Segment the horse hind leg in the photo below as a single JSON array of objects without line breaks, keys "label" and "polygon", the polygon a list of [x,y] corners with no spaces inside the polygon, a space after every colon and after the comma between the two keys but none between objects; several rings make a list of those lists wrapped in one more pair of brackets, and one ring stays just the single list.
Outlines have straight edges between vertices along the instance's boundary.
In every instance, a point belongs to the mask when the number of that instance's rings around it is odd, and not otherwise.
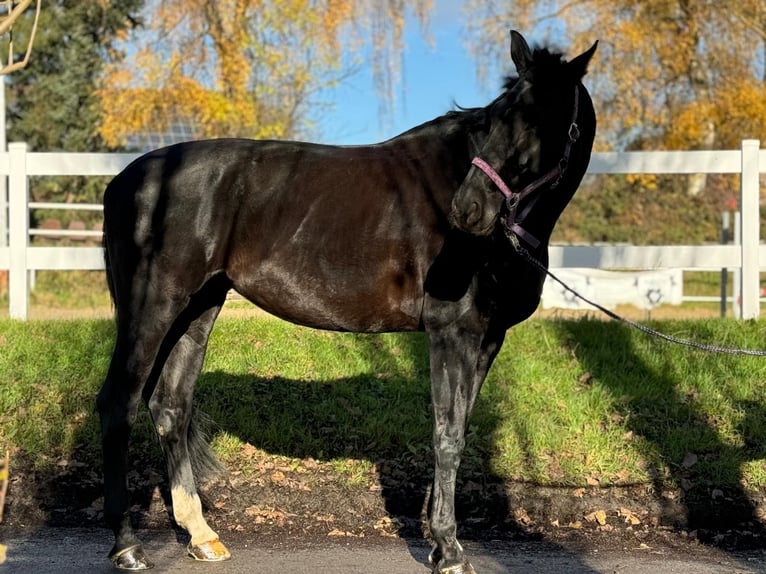
[{"label": "horse hind leg", "polygon": [[181,302],[166,301],[149,306],[150,310],[140,315],[147,320],[138,319],[134,320],[118,311],[117,339],[107,376],[96,400],[101,423],[104,487],[104,509],[105,519],[115,536],[115,543],[109,555],[112,562],[118,569],[131,571],[151,568],[153,564],[148,560],[139,541],[132,528],[129,509],[130,499],[127,482],[128,460],[128,444],[144,388],[152,375],[161,345],[174,320],[183,308]]},{"label": "horse hind leg", "polygon": [[137,252],[131,243],[112,238],[107,235],[105,241],[107,260],[107,273],[115,305],[117,324],[116,342],[108,372],[96,401],[101,423],[104,488],[104,513],[107,524],[114,531],[115,543],[109,555],[113,564],[120,570],[141,570],[153,567],[132,527],[130,516],[130,499],[127,481],[129,439],[142,398],[151,396],[166,360],[169,356],[177,327],[196,291],[204,282],[195,277],[178,277],[174,270],[162,266],[165,260],[159,257],[147,258]]},{"label": "horse hind leg", "polygon": [[[230,553],[204,519],[201,502],[196,489],[192,455],[200,462],[198,472],[209,470],[216,465],[215,460],[204,438],[196,431],[192,418],[192,403],[194,387],[202,367],[208,339],[214,323],[226,294],[226,288],[215,289],[216,285],[211,285],[217,292],[212,293],[206,288],[191,301],[186,312],[197,316],[199,303],[205,303],[203,311],[186,326],[186,321],[180,321],[182,333],[176,334],[177,339],[165,362],[157,385],[147,403],[167,462],[174,520],[178,525],[187,530],[191,537],[187,550],[190,556],[201,561],[222,561],[230,558]],[[212,296],[213,304],[208,302]]]}]

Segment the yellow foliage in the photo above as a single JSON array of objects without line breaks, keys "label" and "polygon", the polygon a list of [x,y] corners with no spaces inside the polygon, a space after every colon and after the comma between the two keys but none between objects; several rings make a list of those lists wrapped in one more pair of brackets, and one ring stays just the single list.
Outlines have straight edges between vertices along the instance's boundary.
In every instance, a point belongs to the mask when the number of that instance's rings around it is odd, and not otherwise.
[{"label": "yellow foliage", "polygon": [[[762,49],[766,40],[766,16],[762,0],[743,0],[736,2],[705,2],[693,0],[517,0],[510,4],[504,0],[465,0],[471,50],[479,58],[478,65],[490,69],[495,61],[505,62],[505,47],[494,37],[498,21],[512,21],[531,35],[533,29],[544,30],[548,25],[565,30],[570,53],[576,53],[598,39],[601,43],[585,81],[593,96],[599,121],[599,129],[595,145],[597,149],[631,148],[638,149],[738,147],[740,139],[752,137],[766,140],[766,101],[762,71]],[[492,54],[495,43],[503,49]]]},{"label": "yellow foliage", "polygon": [[149,0],[146,17],[150,30],[132,39],[135,49],[130,57],[107,68],[98,94],[102,112],[101,136],[112,146],[121,145],[129,135],[165,127],[176,118],[191,120],[199,131],[199,137],[233,136],[246,137],[292,137],[305,124],[306,106],[310,95],[335,82],[344,52],[353,51],[364,45],[371,46],[377,74],[390,78],[378,84],[388,86],[397,73],[396,58],[388,58],[389,53],[402,50],[405,9],[413,9],[424,23],[432,7],[432,0],[374,2],[369,0]]}]

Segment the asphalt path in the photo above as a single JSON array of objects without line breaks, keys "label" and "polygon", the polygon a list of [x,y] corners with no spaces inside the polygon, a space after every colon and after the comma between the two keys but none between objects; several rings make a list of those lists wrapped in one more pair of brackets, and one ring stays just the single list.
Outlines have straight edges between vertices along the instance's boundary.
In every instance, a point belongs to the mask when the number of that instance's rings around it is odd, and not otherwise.
[{"label": "asphalt path", "polygon": [[[185,556],[184,543],[173,532],[141,531],[141,537],[158,573],[252,574],[257,573],[301,574],[316,573],[351,574],[428,574],[427,559],[429,548],[424,542],[390,539],[334,541],[325,543],[292,543],[287,540],[255,545],[246,538],[227,542],[233,556],[231,561],[218,564],[197,563]],[[692,547],[643,547],[639,545],[623,548],[590,546],[574,549],[544,541],[512,543],[506,542],[469,543],[465,545],[478,574],[532,573],[537,574],[727,574],[766,573],[766,554],[762,551],[733,554],[699,545]],[[1,541],[7,548],[6,562],[0,568],[2,572],[39,574],[114,573],[106,557],[111,544],[111,533],[104,529],[44,528],[18,534]]]}]

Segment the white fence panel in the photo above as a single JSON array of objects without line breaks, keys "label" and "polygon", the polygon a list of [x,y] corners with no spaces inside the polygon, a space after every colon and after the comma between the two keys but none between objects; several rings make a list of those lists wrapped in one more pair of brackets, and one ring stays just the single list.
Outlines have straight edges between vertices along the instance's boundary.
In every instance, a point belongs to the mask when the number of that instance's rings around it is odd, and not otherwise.
[{"label": "white fence panel", "polygon": [[[675,174],[716,173],[741,174],[741,219],[739,245],[719,245],[697,246],[689,245],[655,246],[614,245],[600,246],[551,246],[550,251],[550,268],[643,269],[674,268],[706,270],[733,269],[741,272],[741,317],[754,318],[759,316],[760,298],[759,272],[766,267],[766,246],[761,246],[759,239],[759,176],[766,172],[766,150],[761,150],[758,140],[743,140],[740,150],[625,152],[597,152],[592,155],[588,174]],[[6,153],[0,153],[0,177],[8,175],[8,246],[0,240],[0,270],[9,270],[9,316],[18,319],[26,319],[28,311],[29,271],[40,269],[66,270],[71,269],[99,270],[105,267],[100,247],[30,247],[29,208],[53,208],[56,204],[29,203],[28,194],[28,176],[114,176],[136,158],[138,154],[110,153],[28,153],[25,143],[10,143]],[[4,229],[5,213],[0,208],[0,230]],[[100,206],[79,206],[95,210]],[[76,208],[69,203],[60,208]]]}]

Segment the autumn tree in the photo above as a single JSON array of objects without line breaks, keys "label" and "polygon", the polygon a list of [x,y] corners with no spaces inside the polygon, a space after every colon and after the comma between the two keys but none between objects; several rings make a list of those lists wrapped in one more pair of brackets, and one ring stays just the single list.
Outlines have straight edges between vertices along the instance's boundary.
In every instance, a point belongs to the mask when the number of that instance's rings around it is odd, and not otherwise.
[{"label": "autumn tree", "polygon": [[[135,17],[144,0],[50,0],[43,3],[31,58],[27,67],[6,76],[8,117],[8,141],[26,141],[33,151],[97,151],[106,149],[96,130],[100,124],[98,103],[94,95],[105,57],[113,48],[114,43],[127,28],[135,25]],[[14,27],[14,39],[25,45],[34,15],[30,9]]]},{"label": "autumn tree", "polygon": [[709,0],[516,0],[510,3],[497,0],[466,0],[470,47],[486,72],[488,63],[498,60],[496,36],[507,34],[503,21],[528,30],[535,30],[557,43],[574,46],[587,45],[600,38],[598,54],[587,81],[597,101],[599,128],[597,146],[603,149],[655,149],[726,148],[737,147],[742,138],[766,139],[766,91],[764,63],[764,44],[766,33],[766,8],[761,0],[726,3]]},{"label": "autumn tree", "polygon": [[[101,123],[100,111],[95,92],[105,58],[114,48],[114,43],[126,29],[132,27],[143,0],[47,0],[43,5],[29,63],[24,69],[17,70],[5,77],[7,109],[7,138],[9,142],[18,141],[27,142],[31,151],[107,151],[108,147],[97,132]],[[84,177],[32,178],[29,191],[35,201],[70,202],[99,202],[103,192],[104,179]],[[34,16],[34,10],[29,10],[13,26],[14,41],[25,46]],[[56,217],[66,226],[68,217],[87,219],[88,213],[33,210],[32,218]],[[93,220],[101,216],[94,212]]]},{"label": "autumn tree", "polygon": [[[762,0],[727,3],[710,0],[516,0],[510,3],[497,0],[466,0],[470,47],[485,73],[496,72],[490,64],[499,60],[496,37],[507,34],[507,22],[545,41],[576,49],[600,39],[599,49],[586,81],[595,101],[599,125],[595,147],[602,150],[687,149],[738,148],[742,138],[766,139],[766,71],[763,66],[766,41],[766,7]],[[684,178],[646,176],[599,179],[598,186],[587,186],[578,194],[558,227],[559,238],[652,243],[717,240],[720,211],[730,209],[736,196],[736,183],[731,176],[692,175]]]},{"label": "autumn tree", "polygon": [[318,92],[339,80],[357,60],[353,55],[369,49],[380,94],[389,98],[398,74],[393,56],[402,50],[406,10],[411,10],[424,24],[433,0],[419,0],[407,3],[402,0],[207,0],[150,0],[146,13],[147,29],[131,38],[133,57],[112,63],[98,93],[104,117],[100,134],[113,145],[121,143],[132,133],[165,127],[177,117],[193,121],[199,137],[229,136],[286,138],[304,134],[310,125],[310,109]]}]

